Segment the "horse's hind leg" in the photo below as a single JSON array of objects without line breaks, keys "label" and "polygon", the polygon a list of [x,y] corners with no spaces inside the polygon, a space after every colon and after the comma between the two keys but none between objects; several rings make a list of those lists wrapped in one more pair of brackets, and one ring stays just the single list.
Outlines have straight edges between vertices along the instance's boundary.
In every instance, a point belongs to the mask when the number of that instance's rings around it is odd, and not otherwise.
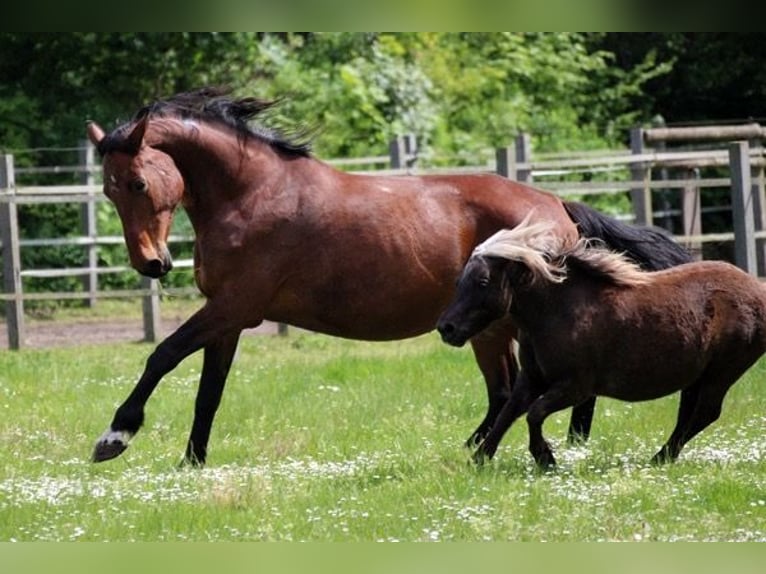
[{"label": "horse's hind leg", "polygon": [[699,382],[681,391],[676,426],[664,446],[652,457],[651,462],[654,464],[660,464],[674,461],[677,457],[684,443],[683,437],[696,406],[699,395],[700,387]]},{"label": "horse's hind leg", "polygon": [[236,330],[221,337],[216,341],[205,347],[202,371],[195,404],[195,410],[193,423],[185,455],[185,462],[197,466],[204,465],[207,453],[207,445],[214,417],[220,402],[224,387],[233,359],[239,339],[240,331]]},{"label": "horse's hind leg", "polygon": [[486,416],[465,443],[467,447],[472,447],[482,442],[486,437],[494,425],[497,417],[510,397],[512,387],[518,374],[518,365],[512,351],[512,342],[516,329],[509,325],[502,328],[493,327],[471,339],[471,344],[477,363],[486,383],[488,399],[488,408]]},{"label": "horse's hind leg", "polygon": [[596,401],[596,397],[591,397],[577,406],[573,407],[568,432],[568,444],[574,444],[587,441],[589,437]]},{"label": "horse's hind leg", "polygon": [[479,446],[473,456],[474,461],[478,464],[482,464],[486,458],[492,459],[503,436],[517,418],[526,412],[532,402],[539,394],[539,389],[533,389],[533,385],[523,371],[519,376],[510,398],[502,408],[491,429],[484,440]]},{"label": "horse's hind leg", "polygon": [[666,443],[652,459],[653,464],[675,461],[684,445],[700,432],[719,418],[724,398],[729,389],[744,373],[758,357],[759,353],[752,360],[749,354],[734,353],[720,353],[724,357],[739,357],[739,360],[728,359],[726,362],[710,365],[695,384],[682,392],[678,419],[676,427]]}]

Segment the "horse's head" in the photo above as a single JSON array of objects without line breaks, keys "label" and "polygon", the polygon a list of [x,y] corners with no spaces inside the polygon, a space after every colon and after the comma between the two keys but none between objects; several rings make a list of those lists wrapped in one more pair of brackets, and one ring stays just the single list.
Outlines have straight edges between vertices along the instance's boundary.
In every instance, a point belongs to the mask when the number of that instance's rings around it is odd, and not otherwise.
[{"label": "horse's head", "polygon": [[502,258],[473,255],[466,265],[458,281],[456,294],[452,302],[439,318],[437,328],[444,342],[456,346],[462,346],[468,340],[486,328],[494,321],[506,315],[510,307],[512,293],[509,275],[510,267],[521,267],[516,263]]},{"label": "horse's head", "polygon": [[108,135],[95,123],[89,123],[87,129],[89,138],[97,147],[103,158],[104,193],[115,205],[122,224],[131,264],[141,274],[155,278],[163,276],[172,269],[172,261],[167,245],[167,241],[175,210],[182,200],[184,191],[184,181],[172,159],[164,153],[145,144],[144,136],[148,120],[143,118],[131,126],[123,127]]}]

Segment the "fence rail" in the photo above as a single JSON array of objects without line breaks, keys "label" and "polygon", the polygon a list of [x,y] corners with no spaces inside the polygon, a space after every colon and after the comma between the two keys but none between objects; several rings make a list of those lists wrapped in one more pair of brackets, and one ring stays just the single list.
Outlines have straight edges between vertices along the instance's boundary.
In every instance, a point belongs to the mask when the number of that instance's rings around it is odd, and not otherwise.
[{"label": "fence rail", "polygon": [[[674,237],[697,251],[710,242],[734,242],[734,262],[751,274],[766,275],[766,197],[764,193],[764,168],[766,161],[760,139],[766,139],[766,130],[757,124],[739,126],[712,126],[701,128],[636,128],[631,133],[631,149],[557,153],[533,157],[529,134],[520,134],[511,146],[495,150],[495,157],[482,165],[451,167],[420,167],[414,136],[402,136],[391,141],[388,155],[327,160],[332,165],[353,169],[354,173],[404,175],[467,173],[495,173],[541,187],[563,196],[587,196],[607,194],[628,194],[633,210],[620,218],[649,225],[659,218],[680,217],[681,223]],[[94,305],[98,298],[139,297],[142,301],[145,340],[158,340],[160,285],[157,280],[143,279],[140,289],[99,290],[98,276],[128,271],[128,265],[99,266],[98,247],[123,244],[122,236],[99,236],[96,224],[96,204],[106,200],[96,179],[101,167],[94,162],[94,151],[89,142],[82,142],[79,165],[15,168],[13,155],[0,156],[0,252],[2,256],[3,288],[0,298],[5,304],[9,348],[16,349],[25,346],[24,301],[82,299]],[[18,209],[25,206],[58,203],[81,204],[81,236],[61,238],[19,238]],[[22,269],[20,250],[47,246],[76,246],[86,250],[82,267],[58,269]],[[25,278],[83,277],[83,291],[31,293],[22,288]],[[80,183],[64,186],[17,185],[16,178],[65,173],[78,175]],[[703,234],[702,214],[732,212],[733,230]],[[701,207],[701,189],[728,189],[728,204]],[[656,192],[679,194],[679,208],[654,207]],[[195,287],[163,288],[162,292],[174,295],[196,293]],[[700,171],[710,168],[728,168],[729,177],[716,173],[703,178]],[[711,149],[688,149],[690,142],[714,144]],[[173,234],[169,242],[192,242],[193,238]],[[192,268],[192,260],[174,261],[175,268]],[[684,143],[684,149],[670,149],[667,144]],[[584,175],[589,179],[572,181]]]}]

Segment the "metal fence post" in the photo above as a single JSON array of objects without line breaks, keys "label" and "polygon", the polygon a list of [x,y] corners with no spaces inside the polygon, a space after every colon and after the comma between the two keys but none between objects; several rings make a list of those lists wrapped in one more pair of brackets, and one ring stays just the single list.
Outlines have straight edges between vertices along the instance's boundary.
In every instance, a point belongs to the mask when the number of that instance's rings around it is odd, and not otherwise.
[{"label": "metal fence post", "polygon": [[[83,287],[87,295],[85,301],[87,306],[92,307],[96,304],[98,285],[98,275],[97,271],[98,259],[98,249],[95,241],[97,236],[96,201],[95,192],[88,190],[88,201],[81,205],[81,223],[83,235],[90,239],[91,243],[86,246],[86,265],[89,271],[83,278]],[[80,141],[79,157],[81,165],[85,167],[81,180],[83,184],[90,186],[95,185],[95,178],[93,172],[95,165],[95,148],[89,140]]]},{"label": "metal fence post", "polygon": [[15,200],[15,184],[14,159],[12,155],[1,155],[0,168],[0,239],[2,241],[3,277],[3,292],[10,297],[5,303],[9,348],[16,350],[22,348],[25,343],[25,330],[23,296],[22,290],[21,269],[17,207]]},{"label": "metal fence post", "polygon": [[735,237],[735,262],[740,268],[753,275],[757,275],[757,263],[754,234],[755,228],[753,206],[753,191],[751,180],[749,153],[749,145],[747,141],[739,141],[729,145],[729,154],[731,173],[732,212]]}]

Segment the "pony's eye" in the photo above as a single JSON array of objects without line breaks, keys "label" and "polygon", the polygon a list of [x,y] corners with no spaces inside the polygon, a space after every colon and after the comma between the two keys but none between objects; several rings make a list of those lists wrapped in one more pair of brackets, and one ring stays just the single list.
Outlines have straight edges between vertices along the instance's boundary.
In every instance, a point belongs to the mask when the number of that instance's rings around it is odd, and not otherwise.
[{"label": "pony's eye", "polygon": [[135,192],[139,193],[143,193],[147,191],[148,186],[146,181],[142,178],[138,178],[130,181],[130,189]]}]

